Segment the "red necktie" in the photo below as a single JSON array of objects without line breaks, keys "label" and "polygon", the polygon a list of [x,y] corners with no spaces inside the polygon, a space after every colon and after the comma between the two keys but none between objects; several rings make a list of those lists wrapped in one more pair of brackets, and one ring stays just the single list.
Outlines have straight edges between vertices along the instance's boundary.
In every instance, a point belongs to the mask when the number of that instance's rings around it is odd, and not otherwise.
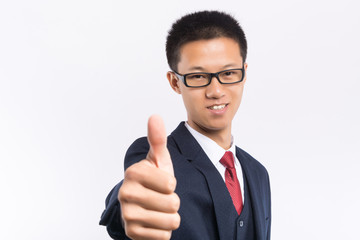
[{"label": "red necktie", "polygon": [[236,170],[234,166],[234,157],[231,151],[227,151],[221,159],[220,162],[222,165],[226,167],[225,176],[225,182],[232,199],[234,205],[236,210],[237,210],[238,214],[240,214],[243,207],[243,203],[241,191],[239,182],[237,177]]}]

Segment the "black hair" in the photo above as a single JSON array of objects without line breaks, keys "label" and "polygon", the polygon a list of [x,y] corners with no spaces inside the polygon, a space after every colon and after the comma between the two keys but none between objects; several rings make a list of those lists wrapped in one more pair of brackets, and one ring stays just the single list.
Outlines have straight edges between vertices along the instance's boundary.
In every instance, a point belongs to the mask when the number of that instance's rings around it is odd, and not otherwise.
[{"label": "black hair", "polygon": [[183,45],[189,42],[199,40],[207,40],[222,37],[230,38],[236,41],[239,45],[240,49],[240,53],[244,62],[245,62],[247,53],[247,43],[244,31],[243,30],[236,19],[227,13],[216,11],[201,11],[185,15],[176,21],[172,26],[168,33],[166,44],[166,52],[168,64],[171,69],[177,71],[177,65],[180,60],[180,50]]}]

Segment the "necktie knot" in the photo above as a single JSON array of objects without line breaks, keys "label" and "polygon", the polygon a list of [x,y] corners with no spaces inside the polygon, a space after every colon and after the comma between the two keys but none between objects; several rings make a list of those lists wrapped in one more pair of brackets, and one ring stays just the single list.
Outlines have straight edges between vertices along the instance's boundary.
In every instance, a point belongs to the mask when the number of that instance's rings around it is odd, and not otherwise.
[{"label": "necktie knot", "polygon": [[222,158],[221,157],[220,163],[227,168],[234,168],[234,157],[231,151],[226,151]]}]

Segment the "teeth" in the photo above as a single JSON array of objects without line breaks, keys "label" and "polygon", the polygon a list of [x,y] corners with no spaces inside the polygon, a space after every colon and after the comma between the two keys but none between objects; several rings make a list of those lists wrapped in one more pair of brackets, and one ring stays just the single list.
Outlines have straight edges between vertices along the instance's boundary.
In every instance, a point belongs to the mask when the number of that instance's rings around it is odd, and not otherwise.
[{"label": "teeth", "polygon": [[222,105],[216,105],[209,107],[210,109],[214,110],[218,110],[222,109],[227,105],[224,104]]}]

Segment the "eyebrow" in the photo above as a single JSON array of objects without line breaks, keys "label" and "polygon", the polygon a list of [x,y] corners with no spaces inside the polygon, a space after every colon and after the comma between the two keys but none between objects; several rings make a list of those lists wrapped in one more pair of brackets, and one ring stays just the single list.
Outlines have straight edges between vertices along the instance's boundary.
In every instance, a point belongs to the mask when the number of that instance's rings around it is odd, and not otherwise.
[{"label": "eyebrow", "polygon": [[[189,68],[188,71],[201,71],[205,72],[205,69],[203,67],[199,66],[196,66]],[[230,67],[242,68],[237,64],[233,63],[230,64],[225,65],[221,68],[224,70]]]},{"label": "eyebrow", "polygon": [[195,67],[191,67],[191,68],[187,70],[192,71],[196,71],[196,70],[200,71],[204,71],[204,68],[200,66],[193,66]]},{"label": "eyebrow", "polygon": [[224,66],[223,65],[223,69],[230,68],[228,67],[242,68],[242,67],[237,64],[233,63],[232,64],[228,64]]}]

